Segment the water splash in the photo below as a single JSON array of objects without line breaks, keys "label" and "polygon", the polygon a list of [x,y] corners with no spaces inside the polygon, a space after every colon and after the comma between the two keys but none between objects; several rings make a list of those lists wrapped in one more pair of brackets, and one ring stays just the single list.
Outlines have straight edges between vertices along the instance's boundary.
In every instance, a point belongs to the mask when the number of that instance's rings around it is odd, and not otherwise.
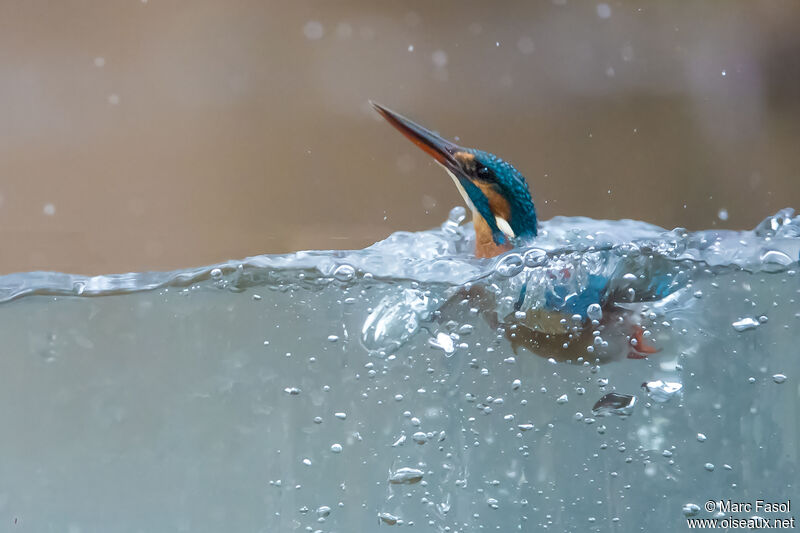
[{"label": "water splash", "polygon": [[[366,275],[379,280],[404,280],[455,286],[487,279],[504,280],[509,289],[514,289],[530,277],[535,284],[555,273],[573,269],[580,279],[575,284],[585,283],[594,275],[605,275],[614,279],[613,291],[660,297],[674,289],[681,281],[657,276],[677,261],[689,261],[722,268],[737,268],[752,272],[782,271],[796,264],[800,255],[800,217],[791,209],[785,209],[764,220],[752,231],[713,230],[693,232],[677,229],[670,231],[643,222],[628,220],[610,221],[576,217],[558,217],[542,222],[539,236],[532,247],[514,251],[494,259],[480,260],[470,256],[474,245],[471,224],[458,225],[464,216],[463,208],[456,208],[441,228],[416,233],[396,232],[384,240],[362,250],[350,251],[305,251],[282,255],[264,255],[202,267],[166,272],[148,272],[90,276],[50,272],[28,272],[0,276],[0,303],[33,294],[100,296],[172,287],[186,287],[203,282],[216,281],[221,288],[240,291],[247,287],[285,281],[279,273],[284,272],[297,279],[298,273],[307,283],[350,282]],[[581,305],[567,302],[568,296],[539,290],[528,297],[532,306],[548,298],[563,299],[566,306]]]}]

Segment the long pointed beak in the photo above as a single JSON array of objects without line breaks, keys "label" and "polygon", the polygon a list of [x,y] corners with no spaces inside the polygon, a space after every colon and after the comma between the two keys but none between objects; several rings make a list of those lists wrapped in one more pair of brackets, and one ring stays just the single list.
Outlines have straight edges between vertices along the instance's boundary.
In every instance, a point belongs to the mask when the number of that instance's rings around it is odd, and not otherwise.
[{"label": "long pointed beak", "polygon": [[457,160],[453,157],[456,152],[463,151],[463,148],[445,139],[399,114],[386,108],[375,102],[369,101],[380,115],[416,145],[431,156],[438,162],[448,168],[456,170],[459,166]]}]

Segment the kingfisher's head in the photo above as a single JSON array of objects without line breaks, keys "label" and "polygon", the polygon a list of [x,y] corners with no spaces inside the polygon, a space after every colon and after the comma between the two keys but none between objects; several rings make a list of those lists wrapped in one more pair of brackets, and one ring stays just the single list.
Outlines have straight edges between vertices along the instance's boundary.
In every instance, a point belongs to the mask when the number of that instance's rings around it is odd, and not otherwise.
[{"label": "kingfisher's head", "polygon": [[450,175],[473,214],[473,218],[476,234],[476,254],[480,257],[492,257],[513,247],[512,242],[529,240],[537,235],[537,218],[526,180],[513,166],[494,155],[483,151],[461,147],[402,116],[372,101],[373,107],[391,124],[419,147],[434,158]]}]

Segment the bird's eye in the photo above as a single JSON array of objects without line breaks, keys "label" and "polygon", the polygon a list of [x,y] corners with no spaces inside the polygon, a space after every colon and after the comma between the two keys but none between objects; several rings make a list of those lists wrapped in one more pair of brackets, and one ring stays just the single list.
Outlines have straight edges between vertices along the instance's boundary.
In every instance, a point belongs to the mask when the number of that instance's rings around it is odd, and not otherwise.
[{"label": "bird's eye", "polygon": [[489,180],[491,177],[491,173],[488,168],[482,165],[478,165],[476,169],[476,174],[479,179],[484,180]]}]

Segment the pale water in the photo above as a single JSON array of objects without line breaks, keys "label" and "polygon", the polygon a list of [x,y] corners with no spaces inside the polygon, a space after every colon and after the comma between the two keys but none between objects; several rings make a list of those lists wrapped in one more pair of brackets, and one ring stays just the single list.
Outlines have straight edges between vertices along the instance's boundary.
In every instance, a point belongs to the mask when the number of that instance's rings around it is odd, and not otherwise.
[{"label": "pale water", "polygon": [[[794,513],[704,511],[706,500],[800,502],[800,363],[800,219],[787,209],[748,232],[664,230],[641,222],[559,218],[546,222],[535,246],[490,261],[470,259],[470,229],[458,208],[439,230],[398,234],[363,251],[262,256],[189,271],[85,278],[49,272],[0,276],[3,357],[0,361],[0,530],[43,532],[346,532],[388,529],[444,532],[505,531],[684,531],[687,516],[790,518]],[[521,329],[504,319],[544,305],[560,309],[566,318],[558,323],[576,338],[525,345]],[[623,330],[636,323],[659,352],[634,359]],[[592,318],[579,337],[576,327],[581,312]]]}]

